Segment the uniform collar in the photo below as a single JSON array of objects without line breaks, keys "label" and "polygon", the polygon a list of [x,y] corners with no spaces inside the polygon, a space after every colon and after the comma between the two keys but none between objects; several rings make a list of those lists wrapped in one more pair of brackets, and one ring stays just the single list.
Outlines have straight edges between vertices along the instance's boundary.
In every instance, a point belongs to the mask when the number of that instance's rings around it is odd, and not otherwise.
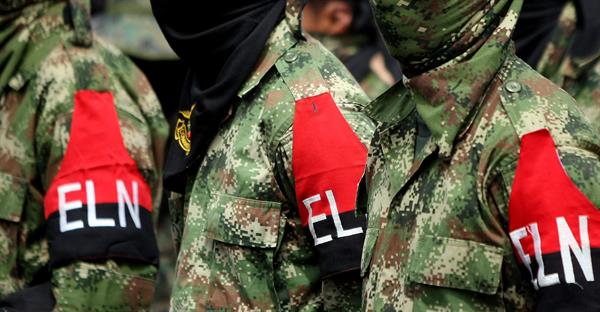
[{"label": "uniform collar", "polygon": [[414,95],[411,92],[402,81],[399,81],[367,105],[363,111],[365,114],[373,120],[379,123],[384,129],[397,124],[404,120],[415,108],[414,103],[412,99]]},{"label": "uniform collar", "polygon": [[265,47],[259,60],[256,67],[247,80],[240,89],[238,95],[241,99],[249,92],[255,88],[260,82],[266,73],[274,66],[278,59],[284,55],[288,49],[292,48],[299,40],[305,39],[301,26],[301,19],[302,9],[304,5],[304,1],[300,0],[286,0],[285,17],[274,29],[266,43]]},{"label": "uniform collar", "polygon": [[[488,89],[500,71],[508,56],[515,53],[510,39],[520,8],[520,2],[516,1],[500,24],[487,39],[481,41],[473,48],[471,53],[466,53],[437,68],[398,83],[375,101],[367,111],[370,116],[376,120],[393,124],[402,122],[414,109],[431,131],[431,138],[439,149],[440,158],[449,159],[452,153],[456,139],[467,130],[483,101]],[[376,107],[379,105],[395,105],[396,109]],[[397,114],[390,118],[391,113]]]},{"label": "uniform collar", "polygon": [[457,136],[468,128],[471,120],[479,109],[489,87],[504,63],[511,49],[507,46],[501,49],[482,49],[468,61],[433,70],[404,81],[407,87],[414,92],[413,102],[417,112],[431,132],[431,136],[439,148],[439,153],[442,158],[450,158]]}]

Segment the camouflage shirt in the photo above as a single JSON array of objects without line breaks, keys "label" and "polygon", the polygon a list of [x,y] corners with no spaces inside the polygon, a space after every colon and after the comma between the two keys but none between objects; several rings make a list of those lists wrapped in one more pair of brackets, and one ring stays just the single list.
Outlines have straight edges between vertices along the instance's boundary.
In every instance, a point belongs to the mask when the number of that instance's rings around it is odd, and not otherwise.
[{"label": "camouflage shirt", "polygon": [[[288,1],[285,17],[273,31],[256,68],[239,92],[240,102],[224,122],[195,175],[189,179],[185,198],[172,197],[171,207],[179,250],[171,307],[173,311],[194,310],[247,310],[258,311],[293,310],[312,311],[327,310],[356,311],[360,305],[360,280],[357,275],[322,279],[315,247],[316,238],[323,235],[315,225],[312,235],[302,223],[296,198],[294,152],[298,137],[293,125],[300,104],[315,113],[328,110],[346,118],[348,124],[343,123],[363,150],[371,137],[373,124],[361,111],[368,99],[341,63],[316,41],[299,38],[299,25],[300,1]],[[302,133],[305,139],[314,136],[314,146],[303,146],[318,152],[327,151],[328,146],[320,145],[317,137],[324,134],[307,126]],[[358,176],[348,198],[353,197],[364,163],[358,165]],[[180,112],[181,127],[189,112]],[[355,156],[333,154],[336,159]],[[322,193],[323,200],[330,200],[329,193]],[[321,160],[317,158],[306,161],[317,163]],[[339,212],[344,208],[338,203]],[[343,259],[344,254],[335,254]],[[320,122],[319,127],[328,126]]]},{"label": "camouflage shirt", "polygon": [[[397,84],[372,103],[366,113],[380,123],[370,147],[368,164],[358,203],[368,208],[368,223],[362,266],[365,281],[363,292],[363,309],[369,311],[505,311],[552,310],[598,309],[598,285],[592,281],[599,268],[597,233],[600,198],[600,139],[585,120],[571,97],[516,57],[509,38],[521,4],[515,0],[500,24],[471,57],[450,62]],[[380,10],[378,18],[393,18],[391,9]]]},{"label": "camouflage shirt", "polygon": [[561,87],[576,99],[578,105],[585,115],[597,129],[600,125],[600,56],[596,55],[588,59],[579,59],[571,57],[569,53],[569,49],[573,43],[577,21],[577,15],[575,7],[572,2],[568,2],[565,6],[559,20],[559,26],[555,29],[550,41],[546,47],[538,64],[531,64],[535,69],[543,75]]},{"label": "camouflage shirt", "polygon": [[[57,179],[70,177],[64,170],[95,172],[96,176],[125,176],[120,170],[133,171],[141,188],[137,194],[137,187],[126,205],[137,202],[138,194],[157,205],[160,198],[160,170],[167,127],[156,98],[143,74],[115,48],[90,36],[85,2],[49,2],[29,5],[19,10],[0,15],[4,28],[0,32],[3,37],[0,56],[8,58],[0,61],[3,67],[0,78],[0,297],[50,279],[57,311],[134,311],[148,309],[154,291],[155,265],[114,257],[102,257],[103,250],[80,261],[75,257],[65,263],[48,266],[53,254],[65,256],[57,251],[58,246],[83,250],[95,245],[103,234],[111,235],[113,227],[105,225],[82,242],[78,231],[70,231],[68,239],[63,225],[91,227],[93,222],[107,221],[104,184],[89,180],[85,183],[85,192],[63,191],[63,204],[72,206],[59,231],[50,223],[48,203],[53,199],[50,190]],[[75,137],[84,145],[95,147],[111,135],[120,138],[118,144],[103,147],[84,154],[82,145],[76,146]],[[88,195],[83,204],[99,212],[97,216],[83,218],[78,213],[84,210],[74,197]],[[92,167],[92,157],[100,159],[112,153],[112,160]],[[138,210],[152,210],[152,204],[147,204]],[[109,120],[109,124],[96,124],[94,120]],[[57,236],[49,243],[48,236],[52,233]],[[132,194],[129,184],[125,193]],[[62,161],[70,156],[69,164]],[[79,131],[70,129],[86,129],[90,131]],[[107,186],[112,189],[115,182]]]}]

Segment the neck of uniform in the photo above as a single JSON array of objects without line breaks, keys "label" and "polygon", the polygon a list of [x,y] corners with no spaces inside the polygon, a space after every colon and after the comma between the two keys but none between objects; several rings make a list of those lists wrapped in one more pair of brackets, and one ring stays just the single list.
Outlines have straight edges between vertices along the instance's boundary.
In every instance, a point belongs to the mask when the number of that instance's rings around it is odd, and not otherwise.
[{"label": "neck of uniform", "polygon": [[492,82],[496,77],[509,55],[514,54],[514,48],[510,39],[521,5],[521,1],[515,1],[511,6],[499,25],[485,39],[469,49],[470,53],[458,57],[439,67],[404,81],[405,85],[411,90],[414,95],[413,102],[420,117],[426,125],[439,148],[441,157],[449,157],[452,151],[456,137],[468,123],[468,116],[473,115]]}]

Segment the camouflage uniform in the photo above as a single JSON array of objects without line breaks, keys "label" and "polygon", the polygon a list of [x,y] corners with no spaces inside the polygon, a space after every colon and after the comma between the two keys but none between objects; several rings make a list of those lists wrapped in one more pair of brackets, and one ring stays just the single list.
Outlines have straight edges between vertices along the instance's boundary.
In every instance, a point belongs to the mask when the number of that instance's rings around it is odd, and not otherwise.
[{"label": "camouflage uniform", "polygon": [[[186,72],[185,67],[167,43],[152,13],[150,2],[146,0],[105,0],[104,10],[98,14],[94,14],[92,20],[93,33],[114,45],[131,58],[148,79],[160,102],[167,121],[172,122],[180,96],[180,92]],[[157,241],[160,252],[160,263],[154,301],[152,305],[154,311],[164,311],[168,309],[174,274],[175,256],[166,199],[164,199],[160,209],[160,214],[154,215],[159,219],[156,233]],[[163,79],[170,76],[168,80]]]},{"label": "camouflage uniform", "polygon": [[[360,305],[360,281],[357,276],[347,279],[321,279],[312,239],[301,223],[296,204],[292,158],[292,137],[295,103],[299,99],[330,92],[337,106],[362,143],[366,145],[370,139],[374,124],[361,112],[368,99],[340,62],[316,41],[299,39],[301,1],[288,1],[284,18],[273,31],[255,70],[238,93],[241,101],[223,124],[195,175],[189,179],[185,199],[174,195],[171,206],[179,252],[171,307],[173,311],[236,310],[253,311],[296,310],[309,311],[326,310],[357,311]],[[181,125],[190,112],[180,112]]]},{"label": "camouflage uniform", "polygon": [[114,47],[92,38],[89,26],[89,4],[85,1],[48,1],[31,4],[38,1],[1,1],[0,62],[3,67],[0,76],[0,201],[0,297],[41,282],[51,279],[53,296],[56,300],[55,311],[127,311],[148,310],[154,290],[155,265],[125,260],[96,258],[92,261],[75,261],[47,270],[53,246],[49,245],[46,233],[48,227],[44,218],[44,198],[61,167],[61,163],[69,145],[71,122],[74,111],[74,96],[81,90],[96,90],[112,94],[125,147],[144,180],[151,187],[154,205],[160,202],[160,171],[167,127],[156,98],[142,73]]},{"label": "camouflage uniform", "polygon": [[597,54],[588,59],[577,59],[572,57],[569,53],[569,49],[572,45],[576,29],[577,19],[576,9],[572,2],[568,2],[561,15],[558,27],[554,32],[551,40],[546,47],[538,64],[530,64],[540,73],[561,87],[575,98],[579,107],[597,129],[600,122],[600,56]]},{"label": "camouflage uniform", "polygon": [[[370,70],[368,74],[359,81],[360,86],[371,99],[375,99],[392,85],[393,85],[396,79],[386,68],[383,53],[378,52],[369,60]],[[343,62],[345,62],[358,52],[361,47],[366,44],[372,44],[366,36],[362,35],[351,35],[329,36],[317,34],[311,34],[338,58]]]},{"label": "camouflage uniform", "polygon": [[[579,287],[565,283],[565,273],[548,252],[549,240],[556,238],[543,230],[540,252],[532,252],[537,240],[531,236],[540,228],[556,227],[555,220],[542,218],[570,200],[565,187],[571,180],[596,207],[600,207],[600,139],[586,121],[569,95],[533,70],[515,55],[510,39],[522,2],[518,1],[483,2],[476,21],[486,23],[492,10],[499,16],[492,32],[468,23],[467,33],[455,34],[457,38],[476,38],[467,45],[469,51],[436,67],[397,84],[372,103],[365,112],[380,123],[371,144],[366,172],[358,202],[368,209],[368,224],[362,262],[363,284],[363,309],[369,311],[523,311],[537,309],[546,310],[565,309],[564,297],[573,296],[571,309],[582,309],[588,302],[581,299],[579,290],[598,289],[593,282],[578,276]],[[405,34],[398,31],[397,23],[416,24],[424,40],[415,42],[425,45],[431,42],[427,21],[415,21],[408,10],[416,2],[378,1],[373,3],[376,19],[393,54],[407,47],[399,44]],[[541,148],[541,137],[554,141],[557,146],[536,154],[546,155],[559,170],[534,170],[527,174],[533,181],[562,175],[563,186],[549,191],[553,184],[531,185],[523,182],[523,169],[532,165],[550,168],[550,162],[530,161],[531,153],[524,152]],[[453,3],[434,0],[425,12],[435,12],[429,21],[438,22],[445,18],[445,5],[464,8],[476,1]],[[519,229],[515,227],[521,214],[535,215],[536,220]],[[518,233],[522,235],[524,256],[520,257],[517,252]],[[595,208],[586,212],[596,220],[598,213]],[[580,233],[570,219],[571,233]],[[556,281],[544,284],[550,274]]]}]

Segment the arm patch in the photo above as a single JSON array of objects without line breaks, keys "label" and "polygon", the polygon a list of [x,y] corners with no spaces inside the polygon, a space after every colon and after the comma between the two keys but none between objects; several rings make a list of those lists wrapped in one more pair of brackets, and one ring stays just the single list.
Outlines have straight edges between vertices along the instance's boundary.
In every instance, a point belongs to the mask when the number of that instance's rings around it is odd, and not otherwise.
[{"label": "arm patch", "polygon": [[156,264],[158,260],[158,252],[155,239],[151,214],[152,210],[152,198],[150,188],[140,173],[135,162],[129,155],[124,145],[120,130],[119,122],[113,98],[110,93],[87,90],[80,90],[74,96],[74,111],[72,117],[69,142],[59,170],[46,193],[44,203],[50,254],[50,266],[56,266],[79,259],[131,258]]},{"label": "arm patch", "polygon": [[538,292],[537,308],[543,310],[580,309],[576,307],[600,311],[600,287],[597,280],[600,269],[600,213],[594,205],[577,187],[568,176],[560,160],[553,140],[548,130],[543,129],[522,136],[520,154],[509,203],[509,224],[510,236],[516,257],[526,270],[533,285]]},{"label": "arm patch", "polygon": [[360,259],[364,238],[365,216],[356,216],[355,207],[357,188],[366,164],[367,150],[347,123],[330,94],[324,93],[296,101],[293,130],[293,141],[292,164],[295,181],[295,188],[298,207],[303,226],[308,228],[318,252],[322,278],[339,273],[354,270],[360,268]]}]

